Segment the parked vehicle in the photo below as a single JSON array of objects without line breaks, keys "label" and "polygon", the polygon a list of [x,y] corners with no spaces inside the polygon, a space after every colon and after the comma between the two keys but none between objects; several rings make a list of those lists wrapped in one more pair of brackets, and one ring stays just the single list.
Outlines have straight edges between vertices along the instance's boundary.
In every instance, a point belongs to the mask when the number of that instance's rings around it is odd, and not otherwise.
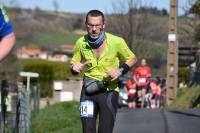
[{"label": "parked vehicle", "polygon": [[128,101],[127,103],[128,98],[127,91],[124,87],[124,86],[126,83],[128,79],[127,77],[120,77],[119,80],[119,94],[118,103],[119,107],[127,107],[128,105]]},{"label": "parked vehicle", "polygon": [[126,90],[122,88],[120,88],[119,92],[119,96],[118,103],[119,107],[128,106],[128,101],[127,103],[128,97]]}]

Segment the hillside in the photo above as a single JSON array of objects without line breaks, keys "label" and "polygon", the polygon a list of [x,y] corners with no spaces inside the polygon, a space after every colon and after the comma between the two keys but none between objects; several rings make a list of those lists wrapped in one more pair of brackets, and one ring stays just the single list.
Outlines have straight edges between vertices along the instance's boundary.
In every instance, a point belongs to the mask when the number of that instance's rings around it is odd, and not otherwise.
[{"label": "hillside", "polygon": [[13,24],[17,38],[17,47],[20,47],[30,45],[36,45],[40,47],[47,45],[60,45],[66,43],[68,43],[73,44],[75,41],[80,35],[75,32],[78,28],[80,30],[82,29],[82,25],[83,15],[81,14],[59,13],[49,12],[39,10],[33,10],[14,8],[8,8],[7,10],[10,18]]},{"label": "hillside", "polygon": [[[85,28],[84,21],[85,14],[68,13],[58,12],[59,13],[43,11],[39,9],[33,9],[35,10],[27,9],[11,8],[7,8],[10,18],[14,26],[15,31],[17,36],[18,47],[26,45],[31,45],[35,44],[40,46],[47,45],[59,45],[63,43],[74,43],[77,38],[84,33]],[[113,33],[121,36],[127,39],[131,39],[127,36],[131,36],[135,40],[149,40],[161,43],[166,43],[167,29],[167,17],[165,16],[153,15],[155,14],[134,14],[131,25],[133,32],[128,31],[126,30],[130,30],[130,26],[126,22],[128,16],[124,15],[125,16],[120,16],[120,14],[106,14],[106,20],[108,21],[106,30]],[[128,35],[125,33],[131,33],[134,35]],[[161,34],[157,34],[158,31]]]},{"label": "hillside", "polygon": [[[35,47],[44,50],[52,51],[60,45],[67,44],[74,44],[77,39],[82,35],[85,34],[85,27],[84,20],[85,14],[68,13],[58,12],[59,13],[43,11],[39,9],[33,9],[35,10],[27,9],[11,8],[7,8],[10,18],[14,26],[15,32],[17,37],[17,41],[16,46],[17,49],[23,46],[30,47]],[[147,58],[149,60],[149,64],[165,74],[166,66],[165,68],[167,57],[167,48],[168,40],[167,42],[168,30],[168,15],[162,15],[154,14],[147,12],[145,13],[134,13],[130,16],[129,14],[106,14],[106,31],[110,32],[123,37],[126,41],[128,45],[134,52],[139,59],[143,57]],[[189,44],[190,40],[192,40],[191,34],[185,33],[183,29],[180,28],[179,32],[180,36],[179,47],[184,43]],[[180,27],[187,25],[186,21],[191,21],[188,19],[186,20],[183,16],[180,21],[178,21]]]}]

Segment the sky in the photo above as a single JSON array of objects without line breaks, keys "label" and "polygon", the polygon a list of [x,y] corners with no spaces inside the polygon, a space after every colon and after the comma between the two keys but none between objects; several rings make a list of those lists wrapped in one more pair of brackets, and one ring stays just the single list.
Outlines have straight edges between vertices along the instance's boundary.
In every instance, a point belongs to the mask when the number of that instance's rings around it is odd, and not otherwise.
[{"label": "sky", "polygon": [[[58,11],[66,12],[81,13],[85,13],[92,9],[98,9],[104,12],[105,13],[113,13],[113,5],[112,5],[114,2],[118,4],[121,1],[123,1],[123,3],[127,3],[125,2],[129,0],[1,0],[0,1],[1,3],[2,1],[5,5],[10,6],[18,6],[24,8],[36,9],[34,8],[37,7],[38,7],[43,10],[47,10],[54,11],[55,9],[53,5],[54,1],[56,1],[58,5]],[[144,1],[142,2],[146,4],[144,5],[149,5],[153,7],[157,7],[158,9],[162,9],[164,8],[168,10],[169,12],[169,4],[170,0],[133,0],[136,1]],[[187,3],[188,0],[178,0],[179,9],[178,12],[179,14],[183,14],[182,7],[185,7]]]}]

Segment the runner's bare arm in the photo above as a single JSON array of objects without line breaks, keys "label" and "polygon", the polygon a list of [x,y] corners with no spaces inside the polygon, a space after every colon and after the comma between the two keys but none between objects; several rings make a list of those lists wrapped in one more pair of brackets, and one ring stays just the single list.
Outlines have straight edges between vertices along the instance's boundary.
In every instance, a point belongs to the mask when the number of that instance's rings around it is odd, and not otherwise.
[{"label": "runner's bare arm", "polygon": [[7,35],[8,36],[3,37],[0,43],[0,61],[5,57],[7,56],[10,51],[11,51],[14,46],[15,42],[15,37],[14,33],[11,33]]}]

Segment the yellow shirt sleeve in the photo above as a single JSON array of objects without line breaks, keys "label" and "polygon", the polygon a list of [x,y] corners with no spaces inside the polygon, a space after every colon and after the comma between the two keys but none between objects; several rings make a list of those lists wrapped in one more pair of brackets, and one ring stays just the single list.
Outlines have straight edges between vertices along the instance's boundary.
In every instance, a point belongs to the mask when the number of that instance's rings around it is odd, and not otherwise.
[{"label": "yellow shirt sleeve", "polygon": [[80,41],[78,40],[75,45],[74,49],[73,50],[73,56],[70,62],[70,64],[75,64],[73,63],[81,62],[82,58],[81,51],[80,47],[81,45]]},{"label": "yellow shirt sleeve", "polygon": [[122,58],[123,56],[123,58],[125,61],[126,62],[127,62],[135,58],[135,55],[130,49],[126,43],[124,39],[121,38],[120,41],[119,45],[117,46],[119,46],[118,51],[119,49],[119,54]]}]

